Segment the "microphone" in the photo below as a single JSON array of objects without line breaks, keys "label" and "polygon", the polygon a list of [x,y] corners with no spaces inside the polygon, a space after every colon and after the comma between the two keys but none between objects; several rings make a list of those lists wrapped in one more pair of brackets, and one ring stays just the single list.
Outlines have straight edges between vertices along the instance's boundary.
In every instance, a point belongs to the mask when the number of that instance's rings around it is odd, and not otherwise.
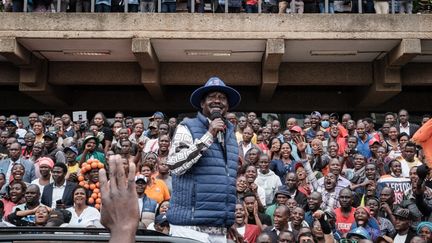
[{"label": "microphone", "polygon": [[[225,124],[225,121],[221,113],[219,112],[212,112],[210,115],[210,119],[213,120],[219,118],[221,118],[224,122]],[[218,131],[217,135],[217,139],[219,143],[224,144],[224,132],[222,131]]]}]

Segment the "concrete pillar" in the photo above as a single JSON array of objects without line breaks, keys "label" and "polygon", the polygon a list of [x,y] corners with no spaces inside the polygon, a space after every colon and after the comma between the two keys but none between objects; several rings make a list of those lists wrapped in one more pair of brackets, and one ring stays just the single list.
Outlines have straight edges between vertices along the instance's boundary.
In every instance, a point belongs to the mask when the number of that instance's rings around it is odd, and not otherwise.
[{"label": "concrete pillar", "polygon": [[386,55],[381,59],[374,61],[373,65],[374,73],[374,83],[369,88],[358,104],[359,107],[366,107],[375,108],[401,92],[402,91],[401,68],[416,56],[416,55],[421,54],[421,41],[418,39],[404,39]]},{"label": "concrete pillar", "polygon": [[67,106],[67,100],[70,94],[71,93],[66,91],[66,87],[54,87],[48,83],[48,61],[39,59],[32,55],[31,62],[29,65],[24,65],[20,67],[20,72],[19,91],[44,104],[50,107],[62,107]]},{"label": "concrete pillar", "polygon": [[283,56],[285,52],[285,46],[284,39],[268,39],[266,45],[266,50],[262,62],[262,82],[260,87],[260,91],[259,100],[262,101],[270,101],[278,85],[279,81],[279,69]]},{"label": "concrete pillar", "polygon": [[164,93],[163,88],[160,83],[160,67],[158,58],[151,44],[151,40],[147,38],[133,38],[132,41],[132,51],[136,57],[139,64],[141,68],[141,82],[155,101],[164,101]]}]

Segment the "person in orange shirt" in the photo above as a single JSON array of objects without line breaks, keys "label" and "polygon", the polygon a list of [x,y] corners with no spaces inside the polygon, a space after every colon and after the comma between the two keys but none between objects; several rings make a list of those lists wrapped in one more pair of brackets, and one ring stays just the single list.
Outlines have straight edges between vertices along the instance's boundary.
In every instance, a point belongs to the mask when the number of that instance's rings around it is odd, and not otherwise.
[{"label": "person in orange shirt", "polygon": [[412,138],[413,141],[417,144],[422,146],[424,154],[426,158],[426,165],[430,168],[432,168],[432,119],[429,119],[426,123],[421,126],[419,130],[417,130],[417,131]]},{"label": "person in orange shirt", "polygon": [[159,204],[163,201],[169,200],[170,198],[170,194],[167,186],[164,181],[152,177],[152,173],[154,172],[154,167],[155,166],[150,163],[144,163],[141,168],[141,174],[145,176],[147,179],[147,185],[145,190],[145,194],[150,198],[154,200]]}]

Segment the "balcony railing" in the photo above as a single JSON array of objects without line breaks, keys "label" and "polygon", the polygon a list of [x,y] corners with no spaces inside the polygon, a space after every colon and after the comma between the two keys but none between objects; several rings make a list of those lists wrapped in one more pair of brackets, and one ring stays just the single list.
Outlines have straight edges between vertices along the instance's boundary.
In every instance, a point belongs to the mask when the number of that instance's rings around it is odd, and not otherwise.
[{"label": "balcony railing", "polygon": [[[210,12],[215,12],[219,5],[223,6],[223,8],[219,8],[219,12],[229,13],[230,2],[234,0],[211,0],[206,4],[210,6],[207,10],[210,8]],[[398,12],[399,8],[402,3],[407,5],[406,9],[410,9],[412,10],[407,10],[408,12],[412,11],[413,1],[411,0],[390,0],[389,3],[390,10],[390,14],[394,14]],[[334,13],[334,0],[319,0],[319,5],[323,6],[321,7],[321,13]],[[420,10],[425,10],[419,13],[432,13],[432,0],[423,0],[417,3],[416,1],[416,6],[419,6]],[[353,9],[353,7],[358,10],[358,13],[363,13],[363,0],[350,0],[349,3]],[[61,4],[66,4],[60,0],[54,0],[55,4],[51,4],[50,12],[62,12]],[[188,0],[188,12],[195,13],[200,12],[197,8],[196,0]],[[263,5],[269,5],[268,0],[258,0],[258,3],[255,5],[258,13],[262,13],[264,8]],[[155,12],[162,13],[162,0],[153,0],[156,7]],[[124,0],[122,5],[125,13],[129,13],[129,4],[130,0]],[[96,0],[90,0],[90,12],[96,12]],[[23,0],[23,12],[30,12],[29,7],[28,0]],[[296,0],[291,0],[290,4],[289,4],[291,11],[296,8],[295,4]],[[372,0],[365,0],[368,1],[372,1],[368,4],[373,4]],[[205,0],[201,0],[202,3]],[[421,2],[423,1],[429,1],[427,2]],[[201,6],[201,12],[203,7]]]}]

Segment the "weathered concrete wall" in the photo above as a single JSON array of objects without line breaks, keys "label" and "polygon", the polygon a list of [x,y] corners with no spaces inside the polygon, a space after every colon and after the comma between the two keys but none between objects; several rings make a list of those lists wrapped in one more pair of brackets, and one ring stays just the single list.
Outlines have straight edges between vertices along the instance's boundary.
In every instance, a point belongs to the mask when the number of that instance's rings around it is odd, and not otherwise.
[{"label": "weathered concrete wall", "polygon": [[296,39],[391,39],[411,38],[432,39],[432,15],[385,15],[363,14],[340,14],[334,15],[312,14],[297,15],[259,14],[189,14],[185,13],[165,14],[134,14],[112,13],[99,14],[73,13],[0,13],[0,36],[36,37],[47,38],[128,38],[137,37],[160,38],[202,38],[206,39],[219,38],[247,38],[264,39],[273,38]]}]

